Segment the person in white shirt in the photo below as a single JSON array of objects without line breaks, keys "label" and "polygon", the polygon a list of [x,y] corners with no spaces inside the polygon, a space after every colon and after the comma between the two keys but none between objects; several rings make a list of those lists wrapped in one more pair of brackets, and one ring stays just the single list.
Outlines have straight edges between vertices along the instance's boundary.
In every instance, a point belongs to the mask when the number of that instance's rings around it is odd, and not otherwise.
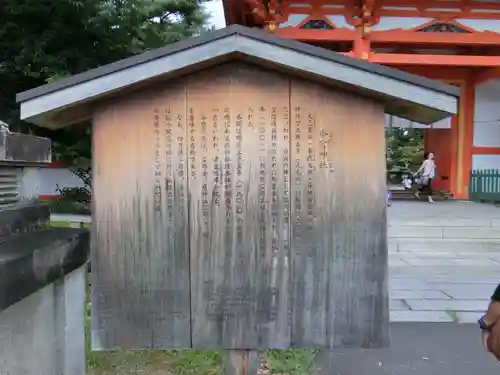
[{"label": "person in white shirt", "polygon": [[425,159],[421,166],[415,174],[415,176],[419,176],[420,183],[421,187],[415,192],[416,199],[420,199],[420,193],[425,191],[428,195],[428,199],[429,203],[435,203],[432,197],[432,181],[435,176],[436,166],[434,159],[434,153],[430,152],[425,155]]}]

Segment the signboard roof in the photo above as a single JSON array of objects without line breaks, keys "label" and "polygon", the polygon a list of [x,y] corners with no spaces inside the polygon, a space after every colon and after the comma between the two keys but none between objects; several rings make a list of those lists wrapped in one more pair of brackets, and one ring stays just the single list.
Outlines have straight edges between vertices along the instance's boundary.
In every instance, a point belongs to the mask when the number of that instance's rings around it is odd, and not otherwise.
[{"label": "signboard roof", "polygon": [[54,82],[17,94],[17,100],[21,105],[21,119],[49,128],[60,128],[89,118],[92,112],[91,107],[96,101],[123,93],[159,79],[170,79],[234,59],[241,59],[273,69],[278,69],[286,73],[300,76],[347,89],[383,102],[387,113],[422,123],[433,123],[456,113],[459,89],[453,86],[383,66],[356,59],[318,47],[274,36],[266,32],[237,25],[233,25],[204,35],[179,42]]}]

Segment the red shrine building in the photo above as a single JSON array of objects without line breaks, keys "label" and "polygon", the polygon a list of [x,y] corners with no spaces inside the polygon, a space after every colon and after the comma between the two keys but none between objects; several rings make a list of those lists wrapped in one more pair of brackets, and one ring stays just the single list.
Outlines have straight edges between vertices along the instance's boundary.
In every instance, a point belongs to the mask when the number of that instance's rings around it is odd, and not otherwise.
[{"label": "red shrine building", "polygon": [[438,168],[434,188],[449,191],[456,198],[468,198],[469,176],[471,169],[500,169],[500,0],[267,0],[267,7],[264,0],[223,0],[226,25],[238,24],[265,29],[278,36],[308,43],[361,59],[385,65],[459,86],[461,91],[458,115],[452,118],[432,125],[410,124],[407,120],[387,116],[387,126],[409,126],[425,128],[425,149],[435,153]]}]

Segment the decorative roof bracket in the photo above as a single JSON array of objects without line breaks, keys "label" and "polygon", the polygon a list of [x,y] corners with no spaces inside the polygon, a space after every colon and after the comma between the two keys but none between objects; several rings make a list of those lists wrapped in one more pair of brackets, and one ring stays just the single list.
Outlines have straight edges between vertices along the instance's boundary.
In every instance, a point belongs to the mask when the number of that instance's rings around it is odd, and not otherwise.
[{"label": "decorative roof bracket", "polygon": [[374,23],[374,14],[375,0],[358,0],[355,6],[355,16],[354,23],[357,28],[361,30],[362,35],[364,36],[368,35],[371,31],[371,27]]},{"label": "decorative roof bracket", "polygon": [[267,24],[269,31],[274,32],[277,27],[277,17],[280,8],[282,4],[282,0],[245,0],[245,2],[250,9],[256,21],[261,24]]}]

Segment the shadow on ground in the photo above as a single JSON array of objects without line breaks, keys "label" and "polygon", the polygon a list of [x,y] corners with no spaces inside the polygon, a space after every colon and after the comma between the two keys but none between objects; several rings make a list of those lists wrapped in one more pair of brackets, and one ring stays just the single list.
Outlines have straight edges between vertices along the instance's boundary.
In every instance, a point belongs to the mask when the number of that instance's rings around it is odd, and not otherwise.
[{"label": "shadow on ground", "polygon": [[500,374],[500,364],[485,352],[481,344],[481,337],[477,325],[471,324],[437,323],[392,323],[391,328],[391,348],[389,349],[359,351],[355,350],[338,350],[331,353],[317,353],[316,364],[321,368],[320,374],[327,375],[477,375]]}]

